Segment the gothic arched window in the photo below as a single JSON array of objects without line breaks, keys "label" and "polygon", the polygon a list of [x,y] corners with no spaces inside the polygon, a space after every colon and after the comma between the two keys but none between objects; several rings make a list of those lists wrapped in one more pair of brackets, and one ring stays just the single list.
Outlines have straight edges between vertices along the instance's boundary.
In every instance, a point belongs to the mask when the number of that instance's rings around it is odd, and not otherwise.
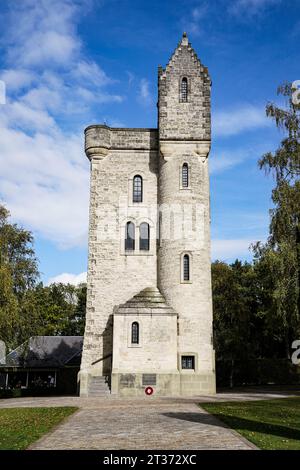
[{"label": "gothic arched window", "polygon": [[149,251],[150,247],[150,227],[148,223],[144,222],[140,225],[140,246],[139,244],[140,250],[146,251]]},{"label": "gothic arched window", "polygon": [[187,102],[188,100],[188,81],[186,77],[183,77],[181,81],[180,92],[180,101],[183,102]]},{"label": "gothic arched window", "polygon": [[131,326],[131,344],[139,344],[139,323],[137,322],[133,322]]},{"label": "gothic arched window", "polygon": [[190,281],[190,259],[189,255],[185,254],[183,258],[183,281]]},{"label": "gothic arched window", "polygon": [[135,248],[135,224],[132,222],[127,222],[125,230],[125,250],[127,251],[134,250]]},{"label": "gothic arched window", "polygon": [[139,175],[135,175],[133,179],[133,202],[140,203],[138,202],[142,202],[143,196],[143,180],[141,176]]},{"label": "gothic arched window", "polygon": [[189,184],[189,168],[187,163],[184,163],[182,166],[182,187],[184,188],[188,188]]}]

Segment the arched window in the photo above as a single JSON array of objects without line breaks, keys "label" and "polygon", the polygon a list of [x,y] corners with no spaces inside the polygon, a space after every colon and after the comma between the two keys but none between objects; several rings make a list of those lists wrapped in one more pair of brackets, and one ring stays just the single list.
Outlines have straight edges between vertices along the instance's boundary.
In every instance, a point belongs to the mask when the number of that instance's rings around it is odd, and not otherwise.
[{"label": "arched window", "polygon": [[183,258],[183,281],[190,281],[190,259],[189,255],[185,254]]},{"label": "arched window", "polygon": [[183,77],[181,81],[180,94],[181,102],[187,102],[188,100],[188,82],[186,77]]},{"label": "arched window", "polygon": [[143,196],[143,180],[141,176],[140,175],[136,175],[133,179],[133,202],[137,203],[142,202]]},{"label": "arched window", "polygon": [[140,226],[140,250],[147,251],[149,251],[150,247],[150,227],[148,223],[143,222]]},{"label": "arched window", "polygon": [[125,230],[125,250],[127,251],[136,249],[135,248],[135,224],[132,222],[127,222]]},{"label": "arched window", "polygon": [[133,322],[131,326],[131,344],[139,344],[139,323],[137,322]]},{"label": "arched window", "polygon": [[189,184],[189,168],[187,163],[184,163],[182,167],[182,187],[184,188],[188,188]]}]

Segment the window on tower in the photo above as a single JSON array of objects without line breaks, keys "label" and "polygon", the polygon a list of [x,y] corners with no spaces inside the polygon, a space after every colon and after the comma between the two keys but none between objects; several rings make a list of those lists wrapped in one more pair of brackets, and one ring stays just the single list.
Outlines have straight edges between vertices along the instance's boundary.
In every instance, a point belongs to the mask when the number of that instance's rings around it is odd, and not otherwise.
[{"label": "window on tower", "polygon": [[193,356],[182,356],[181,359],[181,367],[182,369],[186,369],[195,370],[195,357]]},{"label": "window on tower", "polygon": [[137,322],[133,322],[131,326],[131,343],[134,344],[139,344],[139,323]]},{"label": "window on tower", "polygon": [[149,251],[150,247],[150,227],[148,223],[144,222],[140,225],[140,246],[139,244],[140,250],[146,251]]},{"label": "window on tower", "polygon": [[135,224],[132,222],[127,222],[125,230],[125,251],[131,251],[135,250]]},{"label": "window on tower", "polygon": [[183,77],[181,81],[180,94],[180,101],[183,102],[187,102],[188,100],[188,81],[186,77]]},{"label": "window on tower", "polygon": [[183,281],[190,281],[190,258],[188,254],[185,254],[183,257]]},{"label": "window on tower", "polygon": [[139,175],[135,175],[133,179],[133,201],[134,203],[138,203],[142,202],[143,196],[143,180],[141,176]]},{"label": "window on tower", "polygon": [[188,188],[189,186],[189,168],[187,163],[184,163],[182,167],[182,187],[184,188]]}]

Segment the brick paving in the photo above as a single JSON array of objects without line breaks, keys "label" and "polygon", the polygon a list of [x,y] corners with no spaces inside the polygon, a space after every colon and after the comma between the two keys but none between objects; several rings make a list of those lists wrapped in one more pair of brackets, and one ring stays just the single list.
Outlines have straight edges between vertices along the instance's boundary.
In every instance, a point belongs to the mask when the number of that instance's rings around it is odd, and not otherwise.
[{"label": "brick paving", "polygon": [[155,402],[140,401],[135,404],[119,400],[114,404],[110,401],[103,402],[95,408],[87,408],[81,409],[55,430],[32,445],[31,449],[164,449],[172,450],[189,449],[251,449],[250,445],[226,428],[217,420],[193,403]]},{"label": "brick paving", "polygon": [[275,398],[299,394],[299,392],[275,392],[269,393],[257,393],[253,392],[243,393],[224,393],[206,397],[174,398],[159,398],[149,397],[134,399],[130,399],[114,397],[85,399],[77,397],[38,397],[0,400],[0,408],[15,407],[68,406],[78,406],[79,410],[56,428],[32,445],[30,449],[127,449],[164,449],[169,450],[208,449],[252,449],[256,447],[228,428],[218,420],[199,407],[197,403],[212,401],[243,401]]}]

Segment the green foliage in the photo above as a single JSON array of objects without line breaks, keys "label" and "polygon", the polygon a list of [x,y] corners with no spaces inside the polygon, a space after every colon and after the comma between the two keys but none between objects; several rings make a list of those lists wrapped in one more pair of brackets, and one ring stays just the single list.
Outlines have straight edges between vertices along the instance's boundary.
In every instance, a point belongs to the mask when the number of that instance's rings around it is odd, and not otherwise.
[{"label": "green foliage", "polygon": [[86,290],[86,284],[77,286],[60,284],[54,284],[46,286],[39,282],[39,274],[33,244],[33,238],[31,233],[9,222],[9,213],[6,208],[0,205],[0,339],[5,342],[9,350],[28,340],[29,336],[40,335],[83,335],[85,318]]},{"label": "green foliage", "polygon": [[217,261],[212,264],[212,277],[213,299],[215,345],[218,358],[229,359],[241,358],[251,354],[251,349],[250,344],[253,315],[255,307],[255,292],[253,288],[253,282],[254,278],[253,267],[247,263],[242,264],[240,261],[236,260],[234,264],[228,265],[226,263]]},{"label": "green foliage", "polygon": [[300,397],[289,398],[270,400],[264,400],[243,402],[207,403],[201,405],[205,410],[212,414],[253,443],[260,449],[269,450],[300,450]]},{"label": "green foliage", "polygon": [[0,205],[0,339],[4,340],[8,347],[13,347],[22,339],[21,328],[23,321],[20,309],[20,305],[27,290],[33,288],[38,277],[37,261],[34,255],[32,235],[27,231],[20,228],[15,224],[9,224],[9,213],[6,208]]},{"label": "green foliage", "polygon": [[275,120],[276,126],[284,132],[284,137],[278,149],[273,153],[264,154],[258,165],[268,173],[272,173],[275,177],[276,185],[272,192],[274,207],[271,211],[270,236],[265,246],[257,244],[254,248],[255,258],[269,269],[273,285],[271,299],[270,320],[273,325],[280,324],[285,340],[287,358],[289,354],[289,344],[300,332],[299,326],[300,322],[300,105],[295,105],[292,100],[293,90],[291,84],[286,83],[278,88],[278,94],[284,96],[287,105],[283,109],[273,104],[268,104],[266,110],[267,115]]},{"label": "green foliage", "polygon": [[29,303],[29,309],[34,301],[36,314],[39,319],[40,331],[45,335],[83,335],[84,331],[86,296],[86,285],[82,284],[78,286],[74,286],[70,284],[66,284],[59,283],[44,287],[41,283],[36,287],[34,291],[27,293],[30,298]]}]

